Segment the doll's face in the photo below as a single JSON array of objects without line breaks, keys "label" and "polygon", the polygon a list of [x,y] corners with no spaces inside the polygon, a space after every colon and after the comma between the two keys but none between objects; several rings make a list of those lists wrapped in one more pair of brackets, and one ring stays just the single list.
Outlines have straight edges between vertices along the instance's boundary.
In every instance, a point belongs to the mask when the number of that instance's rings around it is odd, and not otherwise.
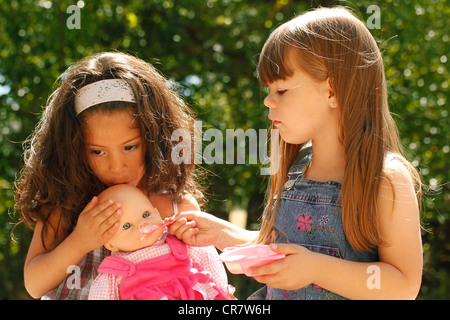
[{"label": "doll's face", "polygon": [[122,214],[119,221],[119,229],[109,241],[105,245],[110,251],[134,251],[148,246],[154,243],[160,236],[164,230],[163,226],[159,228],[149,236],[142,240],[143,233],[139,231],[139,228],[148,225],[161,224],[163,221],[157,209],[153,207],[148,198],[137,188],[127,185],[117,185],[107,189],[99,195],[99,202],[111,199],[122,204]]}]

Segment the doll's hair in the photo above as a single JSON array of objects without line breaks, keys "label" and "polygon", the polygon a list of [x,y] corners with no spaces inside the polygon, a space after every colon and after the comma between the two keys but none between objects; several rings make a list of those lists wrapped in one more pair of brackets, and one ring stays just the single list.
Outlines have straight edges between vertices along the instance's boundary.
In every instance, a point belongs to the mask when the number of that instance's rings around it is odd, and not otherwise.
[{"label": "doll's hair", "polygon": [[[368,250],[381,243],[377,211],[377,201],[381,178],[390,179],[383,169],[385,156],[389,151],[398,155],[420,188],[420,178],[414,167],[403,158],[397,128],[389,110],[383,62],[381,53],[374,38],[364,24],[348,9],[340,7],[315,9],[298,16],[282,25],[272,32],[264,46],[259,60],[258,71],[261,84],[267,86],[276,80],[290,78],[298,68],[317,81],[329,81],[334,92],[339,108],[339,136],[345,149],[346,163],[340,196],[344,228],[347,239],[355,250]],[[273,211],[274,197],[280,198],[281,190],[286,181],[289,168],[297,158],[303,145],[295,145],[287,143],[280,138],[279,145],[279,153],[271,156],[278,157],[279,169],[271,178],[267,199],[268,205],[262,219],[262,226],[258,242],[269,243],[273,236],[272,228],[279,202],[277,200]]]},{"label": "doll's hair", "polygon": [[[43,221],[45,229],[49,216],[58,209],[65,234],[71,232],[75,225],[79,214],[91,198],[104,190],[106,186],[94,175],[87,162],[85,141],[82,129],[82,124],[86,116],[94,112],[114,112],[114,110],[130,110],[139,124],[144,143],[145,173],[140,185],[149,193],[170,192],[177,201],[185,193],[191,193],[200,203],[204,196],[197,182],[193,150],[191,155],[193,160],[188,163],[176,163],[171,160],[171,151],[179,141],[171,141],[172,132],[179,129],[190,134],[193,142],[194,126],[194,118],[186,103],[169,85],[167,80],[150,64],[131,55],[117,52],[104,52],[85,58],[68,68],[58,79],[56,83],[57,88],[50,96],[41,118],[34,132],[24,143],[24,165],[16,182],[15,200],[23,222],[32,228],[38,220]],[[77,116],[74,107],[75,95],[80,88],[97,81],[112,78],[125,80],[132,89],[137,102],[105,102],[89,108]]]}]

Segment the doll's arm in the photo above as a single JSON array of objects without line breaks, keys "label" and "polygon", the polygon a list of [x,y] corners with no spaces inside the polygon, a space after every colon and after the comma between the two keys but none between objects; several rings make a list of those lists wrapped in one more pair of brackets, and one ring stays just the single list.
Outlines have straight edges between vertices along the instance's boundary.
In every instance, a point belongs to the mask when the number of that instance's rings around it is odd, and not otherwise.
[{"label": "doll's arm", "polygon": [[217,288],[223,295],[227,296],[231,293],[228,283],[227,275],[223,264],[220,260],[216,248],[213,246],[206,247],[190,247],[189,251],[194,265],[196,264],[200,266],[202,270],[207,271],[211,274],[211,279],[213,283],[217,286]]},{"label": "doll's arm", "polygon": [[119,284],[118,286],[117,276],[109,274],[99,274],[91,286],[88,299],[91,300],[120,300],[119,291]]}]

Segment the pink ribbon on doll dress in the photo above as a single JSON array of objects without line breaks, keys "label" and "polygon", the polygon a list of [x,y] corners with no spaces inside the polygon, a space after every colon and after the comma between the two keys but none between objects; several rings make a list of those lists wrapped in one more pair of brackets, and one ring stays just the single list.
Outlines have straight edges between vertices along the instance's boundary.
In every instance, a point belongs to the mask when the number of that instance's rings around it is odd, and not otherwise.
[{"label": "pink ribbon on doll dress", "polygon": [[[214,285],[208,272],[201,272],[197,269],[193,268],[191,260],[187,252],[187,246],[182,242],[169,234],[166,239],[171,249],[172,253],[167,254],[146,260],[140,262],[136,264],[122,257],[114,256],[110,256],[104,259],[99,267],[98,272],[122,276],[126,277],[122,281],[120,288],[120,298],[123,300],[158,300],[162,299],[175,300],[204,300],[204,295],[200,291],[195,289],[196,284],[203,283]],[[215,297],[216,300],[228,299],[215,288],[218,294]]]}]

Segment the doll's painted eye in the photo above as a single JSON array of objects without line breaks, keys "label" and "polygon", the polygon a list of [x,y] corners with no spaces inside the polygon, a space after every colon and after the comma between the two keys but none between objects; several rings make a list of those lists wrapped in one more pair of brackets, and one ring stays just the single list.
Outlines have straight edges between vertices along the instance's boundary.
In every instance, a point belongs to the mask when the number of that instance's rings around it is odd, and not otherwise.
[{"label": "doll's painted eye", "polygon": [[129,223],[125,223],[123,226],[123,230],[126,230],[130,228],[131,226],[131,224]]},{"label": "doll's painted eye", "polygon": [[144,218],[146,218],[150,216],[150,213],[147,211],[145,211],[142,216]]}]

